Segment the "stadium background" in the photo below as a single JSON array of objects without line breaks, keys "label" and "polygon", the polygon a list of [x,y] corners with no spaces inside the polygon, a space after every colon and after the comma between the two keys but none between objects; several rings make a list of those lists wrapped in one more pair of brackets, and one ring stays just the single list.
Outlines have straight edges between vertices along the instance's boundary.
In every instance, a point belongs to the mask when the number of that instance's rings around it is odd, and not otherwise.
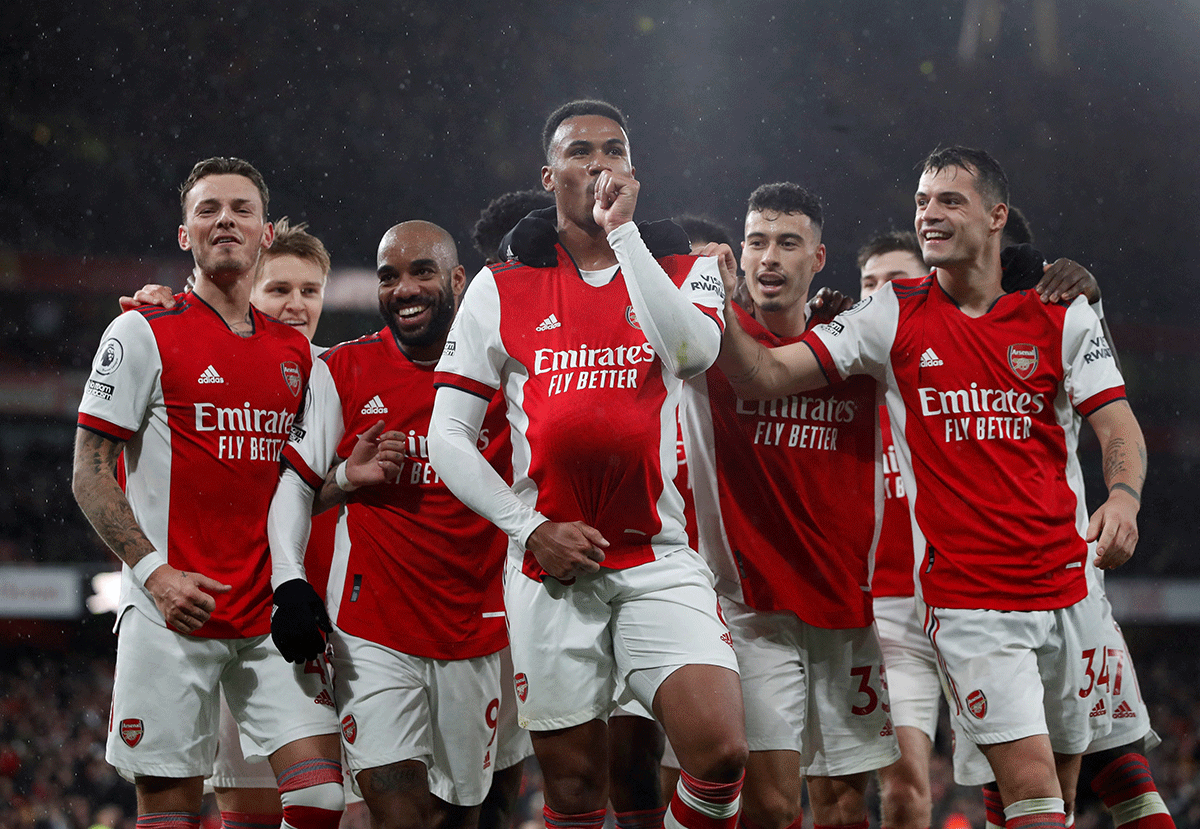
[{"label": "stadium background", "polygon": [[[0,828],[86,829],[106,802],[120,807],[100,816],[110,825],[133,813],[131,795],[102,760],[112,657],[111,615],[87,611],[94,575],[115,566],[74,505],[69,486],[73,415],[92,354],[121,294],[151,280],[182,287],[191,259],[176,248],[177,186],[196,159],[216,154],[244,156],[263,170],[272,189],[271,216],[309,222],[333,254],[335,275],[317,342],[325,345],[374,329],[373,249],[381,233],[396,221],[424,217],[452,231],[470,271],[483,261],[470,247],[469,230],[485,202],[504,191],[538,186],[541,122],[552,107],[572,97],[600,96],[624,108],[642,188],[639,217],[703,212],[737,230],[748,191],[763,181],[796,180],[823,196],[830,261],[819,283],[855,292],[854,250],[877,230],[910,226],[916,163],[937,144],[983,145],[1002,161],[1044,254],[1076,258],[1097,274],[1134,405],[1152,453],[1137,557],[1108,582],[1164,743],[1150,758],[1178,825],[1200,826],[1197,678],[1200,569],[1194,539],[1200,481],[1200,334],[1196,332],[1200,165],[1194,146],[1200,123],[1200,0],[965,0],[709,3],[665,0],[581,6],[566,4],[268,2],[264,3],[110,2],[8,3],[0,16],[0,454],[6,475],[0,489]],[[983,822],[975,793],[950,789],[938,764],[939,820]],[[1092,495],[1101,492],[1093,440],[1082,447]]]}]

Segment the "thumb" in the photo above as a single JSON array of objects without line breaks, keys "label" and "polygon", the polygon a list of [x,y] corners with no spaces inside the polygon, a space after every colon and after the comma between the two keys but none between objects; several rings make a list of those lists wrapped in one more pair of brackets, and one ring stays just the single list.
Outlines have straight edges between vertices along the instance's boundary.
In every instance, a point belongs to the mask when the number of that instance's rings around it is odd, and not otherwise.
[{"label": "thumb", "polygon": [[119,299],[119,305],[122,312],[128,311],[135,308],[139,305],[132,296],[121,296]]},{"label": "thumb", "polygon": [[1085,537],[1085,541],[1090,542],[1096,541],[1100,534],[1103,523],[1103,508],[1099,508],[1093,513],[1086,529]]},{"label": "thumb", "polygon": [[585,538],[593,544],[598,547],[604,548],[609,546],[609,543],[598,530],[581,522],[578,526]]},{"label": "thumb", "polygon": [[228,592],[232,589],[231,585],[224,584],[207,576],[197,573],[193,573],[193,579],[199,588],[210,593],[224,593]]}]

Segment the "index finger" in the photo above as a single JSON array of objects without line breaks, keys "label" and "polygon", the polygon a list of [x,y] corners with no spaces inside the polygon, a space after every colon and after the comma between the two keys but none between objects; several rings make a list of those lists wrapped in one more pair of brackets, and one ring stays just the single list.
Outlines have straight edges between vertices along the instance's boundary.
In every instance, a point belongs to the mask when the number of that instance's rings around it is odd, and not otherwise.
[{"label": "index finger", "polygon": [[357,436],[358,439],[366,442],[373,443],[383,430],[385,426],[385,421],[381,418],[362,433]]}]

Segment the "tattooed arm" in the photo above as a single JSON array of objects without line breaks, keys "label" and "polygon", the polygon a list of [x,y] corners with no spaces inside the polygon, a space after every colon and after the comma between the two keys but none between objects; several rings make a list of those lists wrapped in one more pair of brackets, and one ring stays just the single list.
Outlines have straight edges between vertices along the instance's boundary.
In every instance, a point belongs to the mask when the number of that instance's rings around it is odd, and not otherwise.
[{"label": "tattooed arm", "polygon": [[[72,490],[78,504],[100,537],[126,565],[133,569],[144,557],[155,553],[155,549],[138,524],[127,499],[115,477],[116,465],[124,444],[80,427],[77,431],[72,483]],[[146,575],[144,588],[154,599],[159,610],[169,625],[182,632],[194,631],[206,622],[216,605],[212,593],[225,593],[231,588],[201,574],[178,571],[166,563]]]},{"label": "tattooed arm", "polygon": [[1127,402],[1119,399],[1092,413],[1087,419],[1098,436],[1102,451],[1104,479],[1109,491],[1108,498],[1092,516],[1087,531],[1087,541],[1098,540],[1095,564],[1103,569],[1112,569],[1126,562],[1132,555],[1138,539],[1137,518],[1147,467],[1147,454],[1142,432]]}]

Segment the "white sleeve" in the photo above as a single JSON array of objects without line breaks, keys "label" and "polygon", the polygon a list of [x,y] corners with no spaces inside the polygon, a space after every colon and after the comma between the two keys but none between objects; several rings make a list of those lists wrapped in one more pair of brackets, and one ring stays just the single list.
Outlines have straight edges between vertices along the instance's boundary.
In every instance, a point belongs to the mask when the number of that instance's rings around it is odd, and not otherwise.
[{"label": "white sleeve", "polygon": [[[476,275],[461,302],[450,331],[436,370],[464,378],[493,390],[501,387],[502,371],[508,356],[500,335],[500,300],[494,277],[490,269],[485,267]],[[475,388],[485,399],[491,397],[481,388]]]},{"label": "white sleeve", "polygon": [[[631,220],[611,231],[607,238],[618,259],[638,322],[649,343],[671,374],[684,379],[701,374],[715,362],[721,343],[721,310],[724,304],[724,289],[713,257],[698,257],[682,287],[677,287],[649,251]],[[697,302],[712,308],[717,312],[711,318],[697,307]]]},{"label": "white sleeve", "polygon": [[307,579],[303,561],[311,529],[311,517],[312,503],[316,493],[300,476],[295,469],[285,466],[270,504],[267,520],[267,531],[272,564],[271,584],[273,589],[285,582],[296,578]]},{"label": "white sleeve", "polygon": [[479,433],[490,402],[476,395],[451,386],[441,386],[436,392],[428,440],[430,461],[441,478],[459,500],[504,531],[524,549],[526,540],[538,526],[548,520],[530,506],[520,501],[506,482],[487,461],[478,448]]},{"label": "white sleeve", "polygon": [[833,370],[837,376],[826,376],[831,383],[856,374],[867,374],[881,381],[885,379],[896,334],[899,316],[899,304],[890,282],[874,294],[864,298],[829,322],[815,326],[811,332],[823,348],[814,347],[814,351],[827,375]]},{"label": "white sleeve", "polygon": [[1103,332],[1099,318],[1082,294],[1074,300],[1068,308],[1063,323],[1063,350],[1064,386],[1073,405],[1078,408],[1097,395],[1123,385],[1123,379],[1114,359],[1110,346]]},{"label": "white sleeve", "polygon": [[345,431],[340,393],[325,361],[318,358],[314,360],[307,388],[303,415],[297,427],[293,428],[285,453],[289,463],[296,464],[299,460],[304,468],[297,468],[302,476],[312,486],[319,488],[318,480],[323,480],[328,471],[338,460],[337,450]]},{"label": "white sleeve", "polygon": [[161,359],[153,332],[145,318],[139,313],[130,311],[120,315],[108,326],[95,357],[78,411],[87,419],[93,419],[116,428],[113,436],[126,440],[142,426],[161,374]]}]

